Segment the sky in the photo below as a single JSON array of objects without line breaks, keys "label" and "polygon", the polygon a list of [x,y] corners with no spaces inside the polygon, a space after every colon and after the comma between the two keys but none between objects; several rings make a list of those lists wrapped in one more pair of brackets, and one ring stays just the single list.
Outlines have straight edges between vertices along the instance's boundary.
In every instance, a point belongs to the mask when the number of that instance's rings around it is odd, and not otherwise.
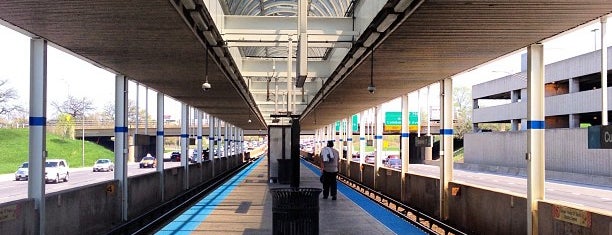
[{"label": "sky", "polygon": [[[114,88],[115,78],[114,74],[50,46],[48,50],[48,106],[47,111],[50,118],[56,115],[54,108],[49,105],[53,102],[61,103],[70,95],[77,97],[86,97],[93,101],[96,110],[101,111],[104,106],[114,102]],[[6,86],[17,90],[19,98],[17,103],[27,108],[29,97],[29,55],[30,41],[28,37],[0,24],[0,80],[9,80]],[[544,59],[546,64],[554,62],[592,51],[601,47],[599,41],[600,25],[598,20],[587,24],[582,27],[544,41]],[[467,87],[480,83],[509,75],[520,71],[521,66],[521,55],[526,50],[520,50],[503,57],[459,74],[453,77],[453,85]],[[427,87],[409,94],[409,110],[425,109],[424,101],[427,96]],[[172,119],[180,119],[180,103],[166,96],[164,113],[171,115]],[[156,118],[156,109],[157,95],[155,91],[149,89],[148,96],[148,112],[152,117]],[[401,111],[401,105],[399,98],[383,104],[383,111]],[[439,106],[438,95],[439,87],[434,83],[430,89],[430,106]],[[139,86],[139,109],[145,109],[145,87]],[[130,81],[129,92],[129,99],[136,100],[136,84]],[[612,23],[608,23],[607,28],[608,33]],[[417,98],[422,103],[417,105]]]}]

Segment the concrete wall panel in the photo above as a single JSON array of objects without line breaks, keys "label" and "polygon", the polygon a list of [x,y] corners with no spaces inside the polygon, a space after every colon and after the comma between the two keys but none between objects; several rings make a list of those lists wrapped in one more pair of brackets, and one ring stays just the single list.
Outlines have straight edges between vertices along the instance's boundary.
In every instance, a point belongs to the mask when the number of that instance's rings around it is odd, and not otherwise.
[{"label": "concrete wall panel", "polygon": [[355,180],[353,181],[361,182],[361,170],[360,166],[357,162],[353,162],[350,166],[350,179]]},{"label": "concrete wall panel", "polygon": [[128,219],[134,218],[139,215],[151,209],[162,202],[160,187],[161,189],[159,178],[161,173],[157,172],[152,172],[150,173],[134,176],[128,178]]},{"label": "concrete wall panel", "polygon": [[[46,195],[46,225],[45,234],[98,234],[108,231],[108,229],[121,223],[121,196],[117,181],[108,181],[105,182],[84,186]],[[112,187],[114,190],[106,190]]]},{"label": "concrete wall panel", "polygon": [[192,188],[201,183],[203,179],[203,170],[201,165],[196,163],[197,164],[190,164],[189,167],[189,188]]},{"label": "concrete wall panel", "polygon": [[3,217],[0,222],[0,230],[2,234],[35,234],[35,226],[34,222],[37,215],[34,210],[34,199],[23,199],[21,200],[13,201],[0,204],[0,210],[8,217]]},{"label": "concrete wall panel", "polygon": [[458,188],[457,194],[450,197],[449,205],[450,208],[449,221],[453,226],[468,234],[491,234],[504,235],[525,234],[527,230],[526,224],[527,220],[525,217],[527,209],[526,204],[526,198],[490,190],[451,182],[449,188]]},{"label": "concrete wall panel", "polygon": [[366,186],[370,188],[374,188],[374,178],[375,172],[374,167],[373,165],[363,164],[362,173],[362,183]]},{"label": "concrete wall panel", "polygon": [[[550,171],[563,172],[612,177],[612,158],[610,158],[612,150],[592,149],[588,149],[587,136],[587,129],[548,129],[545,131],[546,147],[546,170]],[[527,139],[525,130],[516,132],[506,132],[474,133],[466,134],[464,138],[465,154],[464,162],[470,164],[477,164],[494,166],[524,168],[526,167],[525,157]]]},{"label": "concrete wall panel", "polygon": [[561,206],[569,207],[590,214],[590,226],[585,226],[567,222],[557,219],[553,215],[553,205],[560,204],[556,202],[542,201],[538,203],[539,233],[543,234],[559,235],[566,234],[592,235],[605,234],[612,234],[612,214],[608,213],[607,215],[602,212],[590,212],[583,208],[574,208],[574,206],[562,205]]},{"label": "concrete wall panel", "polygon": [[183,184],[184,172],[183,174],[184,168],[182,167],[177,167],[173,168],[169,168],[164,170],[164,181],[165,179],[164,191],[165,199],[167,200],[177,196],[178,195],[183,191]]},{"label": "concrete wall panel", "polygon": [[407,177],[407,183],[408,185],[406,194],[407,196],[405,203],[409,206],[414,208],[422,212],[432,216],[439,217],[439,179],[418,175],[408,174]]}]

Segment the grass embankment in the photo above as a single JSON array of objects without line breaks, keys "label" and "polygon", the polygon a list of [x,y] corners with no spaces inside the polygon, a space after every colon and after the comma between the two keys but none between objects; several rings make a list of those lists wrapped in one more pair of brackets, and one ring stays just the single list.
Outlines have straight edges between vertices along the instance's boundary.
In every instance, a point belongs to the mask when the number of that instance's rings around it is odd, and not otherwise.
[{"label": "grass embankment", "polygon": [[[21,163],[28,161],[29,132],[27,128],[19,129],[0,129],[0,174],[13,173]],[[82,167],[82,140],[63,139],[62,137],[47,132],[47,140],[46,142],[48,154],[47,159],[60,158],[66,160],[71,168],[75,168]],[[102,158],[114,159],[114,153],[103,147],[91,142],[85,141],[85,166],[92,166],[97,159]]]}]

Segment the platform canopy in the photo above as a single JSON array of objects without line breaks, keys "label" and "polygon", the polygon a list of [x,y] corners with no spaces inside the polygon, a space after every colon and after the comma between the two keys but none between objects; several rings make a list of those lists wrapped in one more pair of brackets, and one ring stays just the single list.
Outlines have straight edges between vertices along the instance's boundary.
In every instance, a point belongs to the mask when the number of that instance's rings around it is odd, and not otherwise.
[{"label": "platform canopy", "polygon": [[[3,0],[0,4],[0,23],[33,37],[41,37],[61,49],[115,73],[122,74],[133,80],[246,130],[264,130],[273,123],[269,115],[283,113],[287,108],[287,60],[290,34],[292,41],[292,58],[296,57],[297,42],[298,5],[296,0],[142,0],[123,1],[109,0],[85,1],[59,0],[55,1]],[[595,20],[612,12],[612,2],[597,0],[527,0],[521,1],[489,0],[307,0],[307,71],[303,77],[303,86],[291,88],[296,92],[294,114],[301,115],[302,130],[313,130],[475,67]],[[207,91],[201,90],[207,76],[212,88]],[[294,58],[290,77],[295,80],[297,68]],[[371,95],[367,90],[373,79],[376,91]]]}]

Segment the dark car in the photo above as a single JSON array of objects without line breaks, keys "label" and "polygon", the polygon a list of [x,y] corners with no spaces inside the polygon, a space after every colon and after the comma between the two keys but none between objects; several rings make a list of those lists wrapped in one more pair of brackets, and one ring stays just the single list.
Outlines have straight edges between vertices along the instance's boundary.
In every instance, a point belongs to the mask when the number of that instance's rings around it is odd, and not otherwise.
[{"label": "dark car", "polygon": [[175,162],[180,162],[181,160],[181,156],[180,152],[172,152],[170,157],[170,161]]}]

